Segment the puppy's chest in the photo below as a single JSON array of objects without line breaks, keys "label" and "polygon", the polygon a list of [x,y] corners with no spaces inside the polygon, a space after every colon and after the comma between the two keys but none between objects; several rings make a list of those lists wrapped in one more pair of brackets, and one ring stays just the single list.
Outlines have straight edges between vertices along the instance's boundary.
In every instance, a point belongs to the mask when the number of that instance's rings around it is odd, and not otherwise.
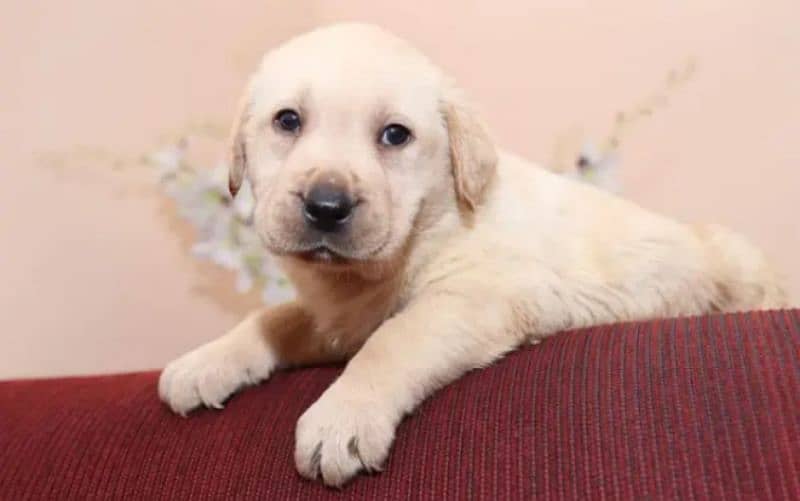
[{"label": "puppy's chest", "polygon": [[348,297],[329,297],[325,302],[313,307],[317,332],[328,339],[329,345],[348,354],[354,354],[380,325],[400,308],[400,300],[396,291],[389,287],[370,290]]}]

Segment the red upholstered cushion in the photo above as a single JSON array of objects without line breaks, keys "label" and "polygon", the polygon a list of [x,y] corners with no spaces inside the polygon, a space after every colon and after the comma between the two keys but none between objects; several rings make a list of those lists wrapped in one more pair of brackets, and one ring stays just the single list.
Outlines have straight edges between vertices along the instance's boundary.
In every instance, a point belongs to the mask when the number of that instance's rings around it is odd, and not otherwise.
[{"label": "red upholstered cushion", "polygon": [[513,354],[486,370],[475,371],[432,397],[401,425],[385,473],[356,480],[339,493],[301,479],[293,470],[293,425],[304,409],[315,400],[340,371],[332,367],[278,374],[271,381],[234,397],[223,412],[202,411],[185,420],[169,413],[156,398],[156,373],[0,383],[0,499],[181,499],[218,498],[305,499],[316,497],[386,499],[529,499],[540,494],[558,498],[614,497],[635,498],[800,498],[800,311],[787,311],[612,326],[565,333]]}]

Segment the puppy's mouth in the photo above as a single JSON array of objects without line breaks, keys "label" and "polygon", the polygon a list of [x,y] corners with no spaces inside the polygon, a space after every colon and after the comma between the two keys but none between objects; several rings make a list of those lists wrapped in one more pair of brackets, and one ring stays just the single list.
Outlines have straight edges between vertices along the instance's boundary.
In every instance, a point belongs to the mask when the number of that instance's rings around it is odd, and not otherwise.
[{"label": "puppy's mouth", "polygon": [[288,257],[304,263],[327,267],[345,268],[363,265],[375,261],[383,250],[391,241],[389,234],[383,237],[379,243],[369,248],[355,247],[348,241],[341,242],[336,238],[313,235],[302,235],[296,241],[286,240],[275,240],[270,238],[269,234],[262,234],[262,242],[272,255]]},{"label": "puppy's mouth", "polygon": [[347,257],[339,253],[327,246],[322,245],[309,250],[299,252],[295,253],[295,256],[300,259],[307,262],[328,265],[345,265],[351,262],[352,258]]}]

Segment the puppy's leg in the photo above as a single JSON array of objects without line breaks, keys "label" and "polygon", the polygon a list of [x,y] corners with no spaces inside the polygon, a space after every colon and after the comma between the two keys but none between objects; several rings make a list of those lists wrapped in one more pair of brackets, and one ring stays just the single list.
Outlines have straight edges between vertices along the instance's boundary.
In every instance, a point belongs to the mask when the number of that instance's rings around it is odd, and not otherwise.
[{"label": "puppy's leg", "polygon": [[522,338],[514,330],[512,308],[482,292],[464,296],[463,291],[457,294],[445,293],[422,295],[404,310],[378,328],[349,363],[340,378],[306,411],[297,423],[295,458],[297,469],[303,476],[313,479],[320,475],[327,485],[340,486],[361,470],[378,470],[387,456],[396,428],[403,416],[411,411],[428,395],[471,369],[487,365],[522,342]]},{"label": "puppy's leg", "polygon": [[186,354],[166,366],[159,379],[159,396],[175,412],[183,415],[201,405],[222,409],[222,403],[233,393],[244,386],[251,385],[266,379],[279,366],[309,364],[335,359],[337,355],[324,341],[323,337],[315,335],[312,318],[298,303],[288,303],[273,308],[269,308],[253,313],[225,335]]}]

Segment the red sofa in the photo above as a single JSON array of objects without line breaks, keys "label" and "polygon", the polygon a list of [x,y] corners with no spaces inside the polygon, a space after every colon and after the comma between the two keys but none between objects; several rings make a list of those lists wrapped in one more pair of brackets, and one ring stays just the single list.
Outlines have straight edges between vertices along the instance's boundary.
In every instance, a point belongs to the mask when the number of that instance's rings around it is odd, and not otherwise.
[{"label": "red sofa", "polygon": [[0,382],[0,499],[295,499],[324,498],[408,499],[650,498],[692,499],[800,499],[800,309],[617,325],[563,333],[537,346],[517,351],[488,369],[473,372],[432,397],[401,425],[384,473],[358,479],[339,492],[299,478],[292,463],[294,423],[304,409],[314,401],[339,372],[339,368],[307,369],[276,375],[271,381],[234,397],[223,411],[199,411],[186,420],[169,413],[156,398],[157,373]]}]

